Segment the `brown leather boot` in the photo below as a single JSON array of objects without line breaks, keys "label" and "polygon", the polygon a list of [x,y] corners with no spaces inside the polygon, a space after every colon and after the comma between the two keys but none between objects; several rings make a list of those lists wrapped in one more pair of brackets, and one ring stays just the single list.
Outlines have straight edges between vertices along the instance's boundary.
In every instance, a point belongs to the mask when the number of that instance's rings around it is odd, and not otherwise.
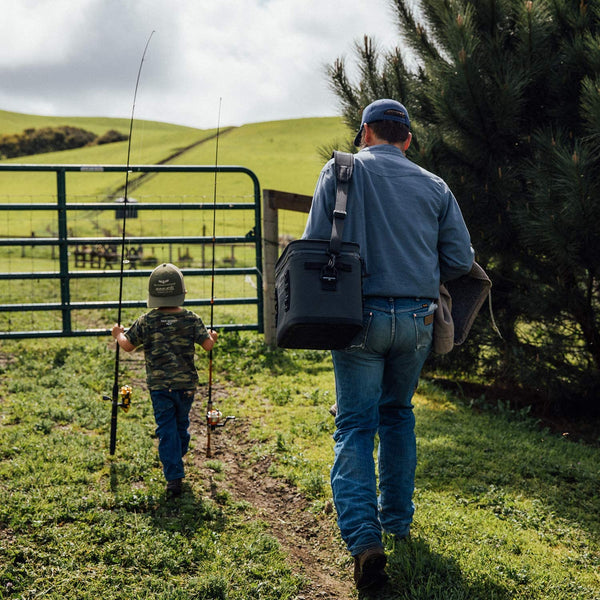
[{"label": "brown leather boot", "polygon": [[388,576],[385,572],[385,568],[387,560],[385,553],[382,547],[372,547],[354,557],[354,578],[355,584],[358,590],[380,587],[387,582]]},{"label": "brown leather boot", "polygon": [[173,480],[167,482],[166,491],[168,497],[179,497],[182,493],[182,479],[181,478]]}]

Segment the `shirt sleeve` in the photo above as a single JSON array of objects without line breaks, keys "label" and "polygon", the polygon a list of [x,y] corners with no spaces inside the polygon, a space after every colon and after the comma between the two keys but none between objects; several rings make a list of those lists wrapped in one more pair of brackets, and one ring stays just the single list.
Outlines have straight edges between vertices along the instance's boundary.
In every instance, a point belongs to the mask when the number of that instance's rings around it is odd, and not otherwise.
[{"label": "shirt sleeve", "polygon": [[457,278],[468,273],[471,269],[474,259],[474,251],[471,245],[470,235],[457,202],[452,193],[448,188],[446,210],[441,214],[439,228],[438,249],[440,268],[440,281],[445,282]]},{"label": "shirt sleeve", "polygon": [[125,337],[129,340],[130,343],[137,347],[143,344],[144,338],[144,315],[143,315],[137,319],[125,333]]},{"label": "shirt sleeve", "polygon": [[205,340],[209,338],[209,334],[207,329],[200,317],[197,315],[195,315],[196,319],[195,318],[194,335],[194,342],[198,344],[202,344]]},{"label": "shirt sleeve", "polygon": [[333,165],[333,160],[330,160],[322,170],[317,183],[313,197],[311,207],[302,239],[330,239],[336,191],[336,180]]}]

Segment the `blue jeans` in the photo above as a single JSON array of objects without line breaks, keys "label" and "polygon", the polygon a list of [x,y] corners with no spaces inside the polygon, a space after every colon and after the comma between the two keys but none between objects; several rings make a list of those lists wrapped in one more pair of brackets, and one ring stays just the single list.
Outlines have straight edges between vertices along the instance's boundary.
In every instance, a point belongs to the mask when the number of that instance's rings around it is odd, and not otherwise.
[{"label": "blue jeans", "polygon": [[187,452],[189,447],[190,435],[188,431],[189,423],[189,415],[196,390],[159,390],[150,392],[157,427],[156,432],[159,441],[158,446],[159,457],[162,464],[165,478],[168,481],[184,477],[183,457]]},{"label": "blue jeans", "polygon": [[[414,511],[412,499],[416,464],[416,445],[412,399],[421,370],[431,348],[433,327],[432,316],[435,306],[431,300],[365,297],[363,316],[363,330],[347,349],[332,351],[335,374],[337,407],[334,462],[331,472],[331,482],[341,535],[353,556],[371,547],[382,545],[382,528],[389,533],[403,537],[408,535]],[[378,459],[379,481],[379,497],[373,456],[375,433],[379,434]]]}]

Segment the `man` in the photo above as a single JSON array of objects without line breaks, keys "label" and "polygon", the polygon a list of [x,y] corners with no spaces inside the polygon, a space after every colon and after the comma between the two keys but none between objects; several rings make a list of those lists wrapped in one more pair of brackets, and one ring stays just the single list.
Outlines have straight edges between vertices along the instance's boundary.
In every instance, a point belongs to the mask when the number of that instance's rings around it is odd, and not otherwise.
[{"label": "man", "polygon": [[[380,99],[365,108],[360,129],[354,142],[361,149],[355,156],[355,166],[349,189],[343,240],[357,242],[364,260],[363,301],[363,330],[345,350],[332,351],[336,385],[335,454],[331,482],[341,535],[354,558],[354,579],[358,589],[380,586],[386,581],[386,557],[382,542],[382,529],[400,539],[408,536],[414,510],[412,501],[416,463],[416,447],[412,398],[422,368],[431,348],[435,305],[440,283],[469,273],[474,259],[469,234],[455,198],[443,180],[412,163],[404,155],[411,142],[410,121],[405,107],[395,100]],[[321,171],[303,238],[329,239],[336,192],[336,180],[332,160]],[[378,458],[379,498],[373,456],[375,433],[379,435]]]}]

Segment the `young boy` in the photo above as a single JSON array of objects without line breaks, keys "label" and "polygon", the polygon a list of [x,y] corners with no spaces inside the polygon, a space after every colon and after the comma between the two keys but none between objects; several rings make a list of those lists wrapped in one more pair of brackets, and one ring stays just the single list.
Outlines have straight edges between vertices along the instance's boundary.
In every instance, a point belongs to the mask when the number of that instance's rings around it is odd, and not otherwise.
[{"label": "young boy", "polygon": [[206,328],[198,315],[182,307],[186,292],[182,273],[174,264],[164,263],[154,269],[149,278],[147,307],[154,309],[139,317],[126,332],[123,326],[115,324],[112,329],[112,335],[123,350],[130,352],[140,345],[144,347],[147,381],[153,406],[159,442],[158,451],[167,485],[167,495],[178,496],[182,493],[182,479],[184,475],[183,457],[187,452],[190,438],[189,429],[189,414],[198,382],[198,375],[194,364],[195,344],[200,344],[205,351],[211,351],[217,338],[217,333]]}]

